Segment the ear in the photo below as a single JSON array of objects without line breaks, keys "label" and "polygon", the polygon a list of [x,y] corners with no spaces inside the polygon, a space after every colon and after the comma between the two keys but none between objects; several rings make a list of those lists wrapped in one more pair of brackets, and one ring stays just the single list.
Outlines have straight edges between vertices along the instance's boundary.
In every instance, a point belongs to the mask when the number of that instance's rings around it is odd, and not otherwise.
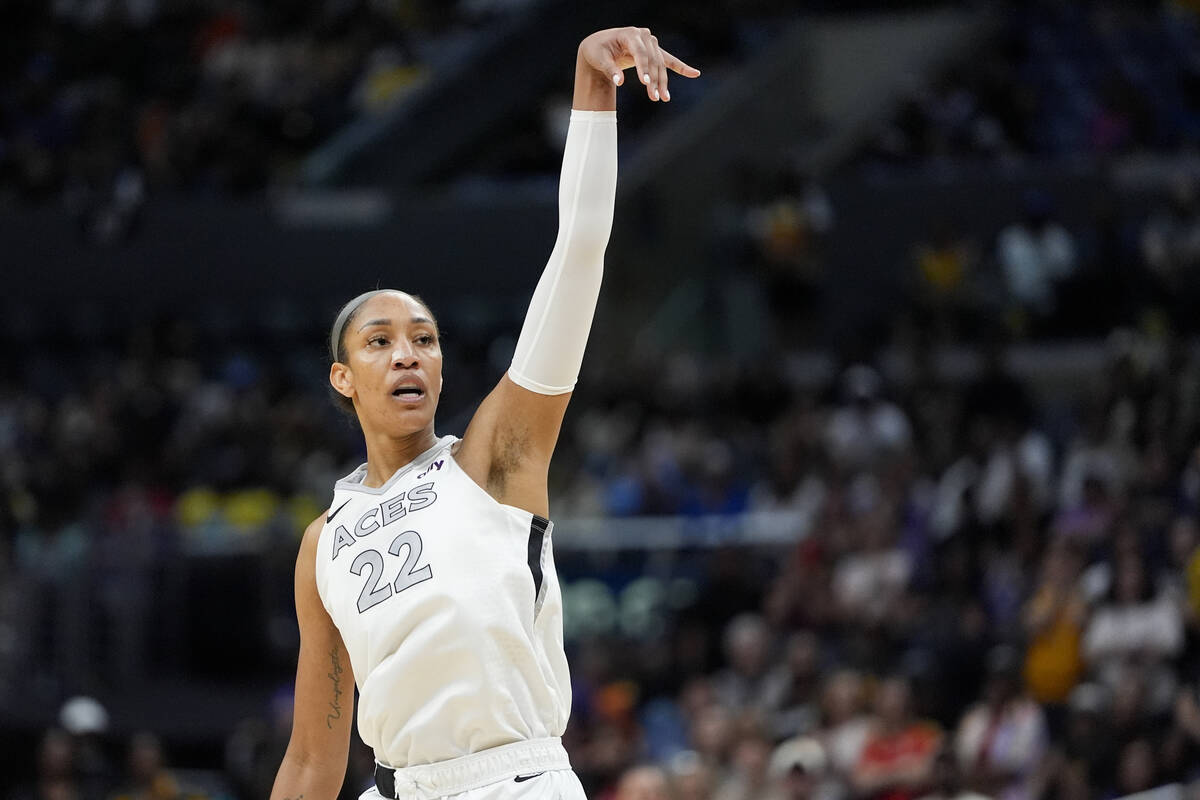
[{"label": "ear", "polygon": [[348,398],[352,398],[354,394],[354,389],[353,374],[350,368],[346,365],[340,362],[336,362],[331,365],[329,379],[331,386],[341,395]]}]

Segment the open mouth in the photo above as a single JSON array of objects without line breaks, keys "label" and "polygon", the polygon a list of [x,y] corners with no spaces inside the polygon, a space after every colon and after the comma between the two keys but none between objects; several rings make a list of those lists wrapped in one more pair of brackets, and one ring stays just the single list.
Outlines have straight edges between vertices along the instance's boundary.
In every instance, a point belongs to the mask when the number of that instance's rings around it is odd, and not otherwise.
[{"label": "open mouth", "polygon": [[406,401],[412,402],[422,399],[425,393],[421,388],[414,386],[403,386],[395,389],[392,393],[393,396]]}]

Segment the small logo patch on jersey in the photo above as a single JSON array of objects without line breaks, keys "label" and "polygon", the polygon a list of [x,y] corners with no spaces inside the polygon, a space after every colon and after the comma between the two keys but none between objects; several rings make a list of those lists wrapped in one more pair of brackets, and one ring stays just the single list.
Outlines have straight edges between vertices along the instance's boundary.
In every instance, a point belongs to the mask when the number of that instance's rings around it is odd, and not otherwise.
[{"label": "small logo patch on jersey", "polygon": [[435,461],[425,470],[417,476],[417,480],[422,479],[432,471],[441,469],[445,459],[440,459]]},{"label": "small logo patch on jersey", "polygon": [[540,773],[529,774],[531,775],[516,776],[514,779],[515,782],[522,782],[538,777],[545,772],[538,772]]},{"label": "small logo patch on jersey", "polygon": [[327,516],[327,524],[332,521],[332,520],[351,500],[347,500],[340,506],[332,512]]}]

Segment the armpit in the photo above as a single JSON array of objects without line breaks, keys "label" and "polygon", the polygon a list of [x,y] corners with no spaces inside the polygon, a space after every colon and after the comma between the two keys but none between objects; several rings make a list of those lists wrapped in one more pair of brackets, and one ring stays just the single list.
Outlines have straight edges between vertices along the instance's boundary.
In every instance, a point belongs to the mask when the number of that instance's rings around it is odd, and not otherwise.
[{"label": "armpit", "polygon": [[495,497],[502,496],[506,487],[509,477],[525,463],[532,442],[528,426],[512,423],[499,426],[493,445],[487,479],[487,491]]}]

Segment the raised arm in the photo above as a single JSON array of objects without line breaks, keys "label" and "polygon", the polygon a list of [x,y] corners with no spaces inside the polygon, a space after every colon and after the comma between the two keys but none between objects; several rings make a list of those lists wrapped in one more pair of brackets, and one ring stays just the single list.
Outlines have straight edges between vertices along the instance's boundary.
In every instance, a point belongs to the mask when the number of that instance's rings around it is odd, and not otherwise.
[{"label": "raised arm", "polygon": [[647,28],[619,28],[597,32],[584,39],[578,48],[572,114],[564,152],[559,189],[559,232],[552,252],[532,297],[510,369],[477,410],[455,459],[499,501],[548,516],[547,477],[548,467],[570,396],[577,380],[600,289],[604,255],[613,219],[617,161],[615,93],[627,68],[634,67],[651,100],[669,100],[668,72],[694,78],[700,73],[663,50]]},{"label": "raised arm", "polygon": [[346,771],[354,703],[354,680],[349,658],[340,635],[325,609],[317,592],[315,573],[316,546],[324,521],[324,514],[307,527],[296,562],[295,595],[301,642],[298,661],[291,737],[272,790],[271,800],[334,800],[341,789]]}]

